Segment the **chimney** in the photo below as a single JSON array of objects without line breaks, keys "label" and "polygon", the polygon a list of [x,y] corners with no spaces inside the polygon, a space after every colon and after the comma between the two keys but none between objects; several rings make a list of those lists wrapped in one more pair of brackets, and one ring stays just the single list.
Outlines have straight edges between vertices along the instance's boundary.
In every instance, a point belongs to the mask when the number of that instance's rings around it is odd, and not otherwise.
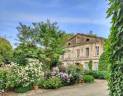
[{"label": "chimney", "polygon": [[93,31],[91,29],[89,32],[89,35],[93,35]]}]

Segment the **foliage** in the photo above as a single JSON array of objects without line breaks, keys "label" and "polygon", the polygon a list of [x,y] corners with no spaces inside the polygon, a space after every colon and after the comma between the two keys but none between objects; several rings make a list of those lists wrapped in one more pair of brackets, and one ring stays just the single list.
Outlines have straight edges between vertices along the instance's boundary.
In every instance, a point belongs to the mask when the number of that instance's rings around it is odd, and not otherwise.
[{"label": "foliage", "polygon": [[69,73],[64,72],[60,72],[58,75],[58,77],[59,75],[62,81],[63,85],[69,85],[70,83],[70,78],[68,74]]},{"label": "foliage", "polygon": [[94,82],[94,77],[90,75],[85,75],[84,74],[83,79],[85,83],[90,83]]},{"label": "foliage", "polygon": [[18,75],[18,85],[24,87],[28,86],[29,85],[37,85],[35,84],[39,81],[37,80],[41,80],[39,79],[43,77],[42,66],[41,65],[43,64],[39,64],[41,63],[37,60],[30,59],[29,62],[30,63],[26,66],[25,67],[21,66],[16,67],[15,70],[13,67],[13,71],[16,73],[17,71]]},{"label": "foliage", "polygon": [[70,84],[75,84],[73,83],[79,82],[79,81],[82,77],[83,76],[83,72],[82,68],[81,68],[77,65],[70,65],[69,67],[68,65],[67,71],[70,77]]},{"label": "foliage", "polygon": [[37,60],[31,60],[33,59],[29,60],[29,64],[25,66],[19,66],[16,64],[11,65],[8,69],[9,70],[5,70],[5,72],[0,70],[0,75],[3,74],[5,74],[1,76],[0,81],[2,81],[3,90],[4,89],[9,89],[13,88],[19,90],[20,88],[24,88],[24,89],[29,87],[30,86],[37,85],[37,82],[40,81],[41,77],[42,78],[44,74],[42,71],[42,67],[39,61]]},{"label": "foliage", "polygon": [[17,83],[17,80],[16,82],[17,79],[16,80],[17,75],[18,74],[12,73],[11,68],[12,67],[8,68],[0,69],[0,77],[1,85],[1,89],[4,90],[14,88]]},{"label": "foliage", "polygon": [[[21,54],[27,54],[29,50],[30,49],[33,49],[31,48],[30,47],[30,45],[33,46],[34,50],[32,53],[34,53],[33,55],[39,59],[44,65],[45,66],[43,66],[45,70],[50,68],[52,65],[52,61],[56,60],[57,62],[59,59],[59,57],[62,53],[63,55],[64,49],[63,51],[64,47],[65,33],[58,28],[57,23],[52,23],[48,20],[47,22],[34,23],[33,22],[32,27],[25,25],[24,25],[20,23],[20,26],[18,27],[17,28],[19,32],[20,33],[18,35],[20,43],[24,46],[21,49],[22,52],[25,52]],[[40,49],[42,50],[38,51],[38,54],[35,54],[36,50],[35,50],[34,46],[39,49]],[[27,51],[22,51],[25,50],[28,49]]]},{"label": "foliage", "polygon": [[32,89],[32,85],[30,85],[28,86],[23,87],[21,86],[15,88],[15,92],[20,93],[24,93]]},{"label": "foliage", "polygon": [[110,57],[110,70],[111,74],[109,80],[109,86],[110,92],[110,96],[123,96],[123,50],[122,52],[123,48],[123,0],[109,0],[109,9],[107,11],[108,16],[107,14],[107,16],[112,18],[112,22],[111,33],[109,37],[109,41],[108,39],[110,45],[107,49],[111,51],[109,51]]},{"label": "foliage", "polygon": [[9,41],[2,37],[0,37],[0,65],[4,63],[5,64],[7,64],[11,61],[12,57],[13,50],[11,45]]},{"label": "foliage", "polygon": [[106,79],[107,72],[105,71],[93,71],[93,74],[94,78],[99,79]]},{"label": "foliage", "polygon": [[40,51],[41,50],[34,45],[29,44],[25,44],[21,43],[18,47],[17,45],[17,48],[15,48],[14,52],[13,56],[14,54],[14,62],[21,65],[25,65],[28,64],[28,58],[35,58],[33,59],[38,58],[38,55]]},{"label": "foliage", "polygon": [[108,72],[106,71],[85,71],[84,74],[87,75],[91,75],[96,79],[107,79],[108,78],[107,75],[108,77]]},{"label": "foliage", "polygon": [[4,90],[6,87],[5,83],[6,81],[6,73],[8,73],[4,70],[0,70],[0,90]]},{"label": "foliage", "polygon": [[58,88],[62,86],[62,82],[60,78],[58,77],[52,77],[48,79],[43,81],[42,83],[42,87],[48,89],[54,89]]},{"label": "foliage", "polygon": [[107,70],[108,65],[109,65],[106,61],[107,59],[105,51],[100,57],[99,62],[99,70],[102,71]]},{"label": "foliage", "polygon": [[104,47],[104,51],[102,55],[100,56],[99,63],[99,70],[102,71],[107,71],[109,67],[110,63],[110,43],[108,39],[105,41]]}]

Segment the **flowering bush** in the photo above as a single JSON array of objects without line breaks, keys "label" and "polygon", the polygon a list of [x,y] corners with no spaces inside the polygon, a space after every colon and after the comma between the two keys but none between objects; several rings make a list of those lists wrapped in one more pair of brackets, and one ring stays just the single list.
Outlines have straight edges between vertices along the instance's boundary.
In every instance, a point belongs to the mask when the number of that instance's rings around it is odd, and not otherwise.
[{"label": "flowering bush", "polygon": [[68,85],[70,82],[70,78],[68,74],[64,72],[61,72],[57,75],[61,78],[63,85]]},{"label": "flowering bush", "polygon": [[5,87],[6,87],[5,83],[6,79],[6,73],[8,73],[4,70],[0,70],[0,91],[4,91]]},{"label": "flowering bush", "polygon": [[46,80],[42,80],[44,81],[40,84],[43,84],[41,86],[46,89],[54,89],[58,88],[62,86],[62,80],[58,77],[52,77]]},{"label": "flowering bush", "polygon": [[5,75],[1,70],[0,73],[1,71],[0,75],[1,79],[0,77],[0,83],[1,81],[3,85],[0,86],[1,87],[5,89],[16,88],[14,89],[19,88],[26,88],[31,89],[27,87],[30,86],[37,85],[37,83],[44,75],[43,71],[42,70],[42,64],[37,60],[29,59],[29,64],[25,66],[19,66],[16,64],[11,64],[11,66],[9,66],[9,73],[7,70]]},{"label": "flowering bush", "polygon": [[70,77],[70,84],[73,84],[78,82],[82,79],[83,73],[83,71],[79,66],[75,65],[70,65],[69,67],[68,65],[67,71]]},{"label": "flowering bush", "polygon": [[30,63],[26,66],[17,66],[11,70],[14,70],[11,72],[13,72],[18,74],[17,78],[18,76],[18,85],[19,83],[18,87],[19,86],[25,87],[31,85],[36,85],[37,81],[41,79],[39,78],[42,78],[44,74],[43,75],[42,68],[42,64],[37,60],[30,59],[29,62]]}]

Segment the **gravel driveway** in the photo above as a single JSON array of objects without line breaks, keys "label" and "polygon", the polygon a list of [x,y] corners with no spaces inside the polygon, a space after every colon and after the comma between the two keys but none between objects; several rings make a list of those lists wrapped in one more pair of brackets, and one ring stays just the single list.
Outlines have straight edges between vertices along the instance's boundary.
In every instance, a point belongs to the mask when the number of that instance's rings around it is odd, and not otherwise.
[{"label": "gravel driveway", "polygon": [[64,87],[54,90],[43,90],[41,89],[37,90],[33,90],[24,94],[10,93],[9,92],[9,96],[108,96],[107,86],[107,82],[104,80],[95,80],[95,83],[89,84],[81,84],[72,86],[68,86]]}]

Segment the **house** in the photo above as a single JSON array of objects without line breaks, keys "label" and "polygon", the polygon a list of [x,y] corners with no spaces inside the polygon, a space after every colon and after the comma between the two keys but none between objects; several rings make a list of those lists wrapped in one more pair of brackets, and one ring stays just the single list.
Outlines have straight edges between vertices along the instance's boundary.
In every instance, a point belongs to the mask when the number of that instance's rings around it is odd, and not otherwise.
[{"label": "house", "polygon": [[104,48],[104,43],[105,39],[101,37],[98,37],[94,35],[81,34],[79,33],[75,35],[68,40],[67,40],[65,48],[65,53],[62,55],[60,59],[62,63],[66,66],[67,66],[71,64],[78,64],[82,65],[82,67],[86,70],[88,70],[89,69],[88,64],[91,60],[92,64],[92,70],[98,70],[99,60],[100,56],[103,52]]}]

